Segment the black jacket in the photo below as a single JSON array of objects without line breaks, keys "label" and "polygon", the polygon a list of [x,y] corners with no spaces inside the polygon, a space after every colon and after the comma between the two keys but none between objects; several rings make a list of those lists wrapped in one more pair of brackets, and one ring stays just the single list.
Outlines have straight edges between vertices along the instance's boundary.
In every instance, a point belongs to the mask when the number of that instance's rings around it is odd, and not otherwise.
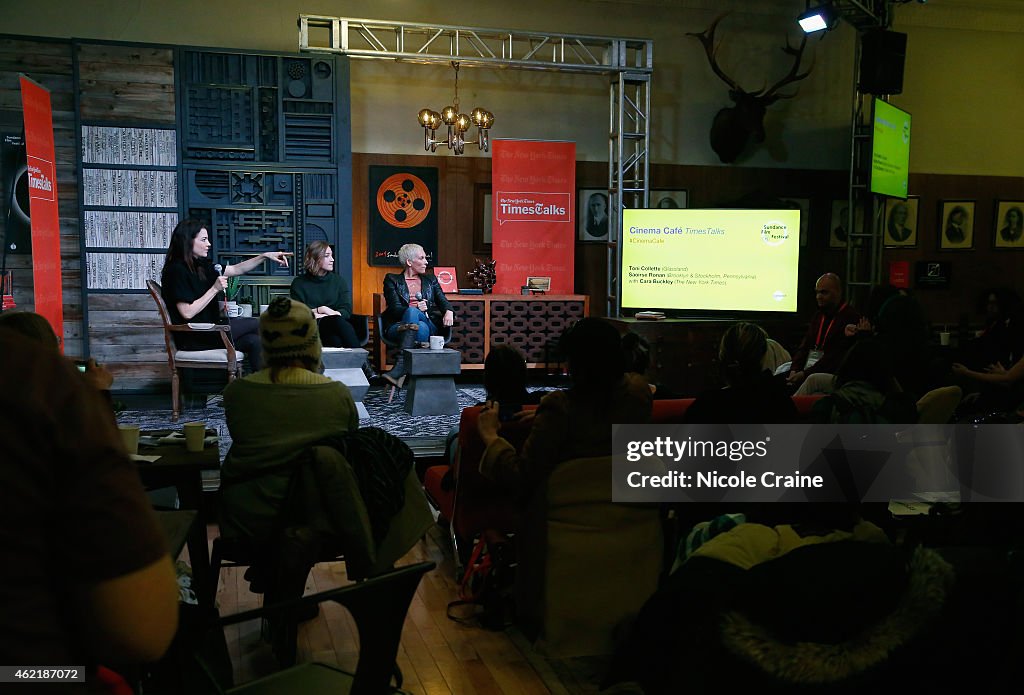
[{"label": "black jacket", "polygon": [[[410,304],[410,299],[403,273],[386,274],[383,284],[383,290],[386,306],[383,316],[384,330],[387,331],[390,326],[397,322]],[[420,278],[422,287],[421,292],[423,298],[427,303],[427,313],[433,323],[440,329],[444,312],[453,310],[452,306],[445,296],[434,274],[422,274]]]}]

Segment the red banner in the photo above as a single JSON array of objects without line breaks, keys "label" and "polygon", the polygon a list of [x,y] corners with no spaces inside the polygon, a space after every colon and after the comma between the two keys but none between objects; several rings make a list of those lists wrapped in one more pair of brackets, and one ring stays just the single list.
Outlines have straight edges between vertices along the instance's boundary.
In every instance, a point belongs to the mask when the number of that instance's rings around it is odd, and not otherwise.
[{"label": "red banner", "polygon": [[493,140],[492,164],[492,246],[496,269],[495,293],[518,294],[530,276],[550,278],[550,292],[558,294],[574,293],[575,187],[575,142],[510,140]]},{"label": "red banner", "polygon": [[59,223],[51,101],[49,90],[22,75],[21,82],[32,238],[34,296],[34,310],[48,320],[58,336],[63,336],[62,284]]}]

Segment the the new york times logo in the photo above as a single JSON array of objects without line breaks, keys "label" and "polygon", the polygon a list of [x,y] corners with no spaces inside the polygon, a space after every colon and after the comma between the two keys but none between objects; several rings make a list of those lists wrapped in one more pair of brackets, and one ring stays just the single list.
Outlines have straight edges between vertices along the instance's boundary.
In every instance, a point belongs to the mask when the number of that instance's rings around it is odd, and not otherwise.
[{"label": "the new york times logo", "polygon": [[646,457],[655,457],[672,460],[678,462],[684,458],[727,458],[731,461],[740,461],[752,457],[763,457],[767,455],[767,443],[771,437],[755,441],[696,440],[691,437],[679,441],[670,437],[657,437],[652,440],[633,441],[627,442],[626,460],[635,463]]}]

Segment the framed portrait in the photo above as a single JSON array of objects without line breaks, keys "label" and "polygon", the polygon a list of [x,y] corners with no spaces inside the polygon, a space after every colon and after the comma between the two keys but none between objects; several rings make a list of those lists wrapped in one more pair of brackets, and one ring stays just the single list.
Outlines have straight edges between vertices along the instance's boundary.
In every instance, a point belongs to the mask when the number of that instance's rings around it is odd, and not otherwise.
[{"label": "framed portrait", "polygon": [[994,219],[994,238],[993,247],[999,249],[1024,249],[1024,201],[997,201]]},{"label": "framed portrait", "polygon": [[[849,221],[848,217],[849,203],[848,199],[832,200],[830,222],[828,232],[828,247],[834,249],[847,248],[849,239],[848,229]],[[856,231],[863,229],[863,212],[859,206],[855,209],[854,220]]]},{"label": "framed portrait", "polygon": [[975,208],[975,201],[965,201],[952,200],[940,202],[939,228],[938,233],[940,250],[969,250],[973,248],[974,236]]},{"label": "framed portrait", "polygon": [[904,200],[893,198],[887,198],[885,202],[885,209],[883,239],[885,248],[912,248],[917,246],[917,227],[919,199],[916,195]]},{"label": "framed portrait", "polygon": [[492,256],[492,194],[491,183],[476,183],[474,189],[474,216],[473,239],[473,254],[481,256]]},{"label": "framed portrait", "polygon": [[606,242],[609,237],[609,201],[607,189],[579,189],[577,210],[578,240],[582,242]]},{"label": "framed portrait", "polygon": [[800,214],[800,223],[799,240],[800,246],[806,246],[809,225],[810,199],[804,198],[780,198],[780,201],[785,208],[799,210]]},{"label": "framed portrait", "polygon": [[679,189],[675,190],[660,190],[650,190],[649,195],[649,204],[651,209],[679,209],[688,207],[688,191]]}]

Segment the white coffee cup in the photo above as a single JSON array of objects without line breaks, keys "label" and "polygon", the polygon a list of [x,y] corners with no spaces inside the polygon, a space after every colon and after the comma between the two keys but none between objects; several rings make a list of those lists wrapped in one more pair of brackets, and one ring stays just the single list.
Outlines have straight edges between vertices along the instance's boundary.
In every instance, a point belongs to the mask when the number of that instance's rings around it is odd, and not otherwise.
[{"label": "white coffee cup", "polygon": [[140,425],[118,425],[126,451],[130,454],[137,454],[140,434]]},{"label": "white coffee cup", "polygon": [[940,332],[939,334],[940,346],[950,346],[950,336],[951,336],[950,332]]},{"label": "white coffee cup", "polygon": [[204,444],[206,426],[204,422],[193,422],[185,424],[183,428],[185,439],[186,450],[190,452],[199,452],[203,450]]},{"label": "white coffee cup", "polygon": [[429,337],[429,343],[430,349],[435,350],[439,350],[443,349],[444,345],[444,337],[442,336],[433,335]]}]

